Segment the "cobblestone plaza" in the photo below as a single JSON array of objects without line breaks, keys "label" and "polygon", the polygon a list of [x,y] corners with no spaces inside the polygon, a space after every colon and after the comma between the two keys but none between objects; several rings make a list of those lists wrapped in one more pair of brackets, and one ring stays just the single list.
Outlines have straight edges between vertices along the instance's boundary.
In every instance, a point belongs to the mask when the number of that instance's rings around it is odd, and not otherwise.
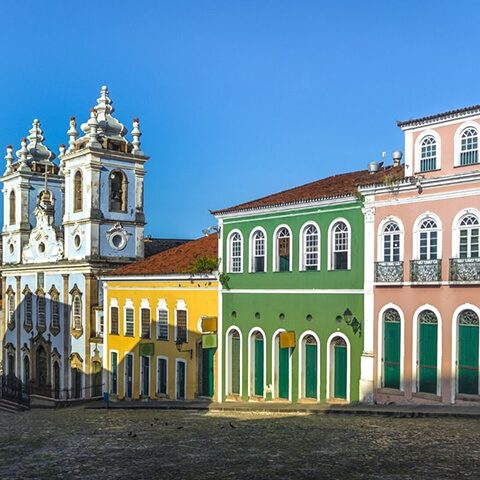
[{"label": "cobblestone plaza", "polygon": [[444,418],[426,418],[416,419],[336,415],[301,415],[244,412],[202,413],[191,411],[140,410],[92,410],[80,408],[68,408],[59,410],[36,410],[16,415],[0,414],[0,427],[3,433],[0,442],[0,478],[75,478],[198,479],[231,478],[254,479],[278,478],[367,479],[442,479],[479,478],[478,460],[480,453],[480,419]]}]

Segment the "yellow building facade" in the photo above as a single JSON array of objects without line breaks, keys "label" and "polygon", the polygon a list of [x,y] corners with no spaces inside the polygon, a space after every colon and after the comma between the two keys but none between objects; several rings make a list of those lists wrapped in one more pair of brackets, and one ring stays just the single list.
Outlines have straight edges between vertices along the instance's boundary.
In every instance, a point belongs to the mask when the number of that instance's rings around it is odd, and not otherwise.
[{"label": "yellow building facade", "polygon": [[216,236],[208,236],[122,268],[103,278],[104,282],[104,374],[105,390],[112,400],[144,399],[189,400],[204,397],[214,400],[217,363],[217,347],[216,338],[219,293],[217,277],[215,273],[185,273],[197,255],[216,254]]}]

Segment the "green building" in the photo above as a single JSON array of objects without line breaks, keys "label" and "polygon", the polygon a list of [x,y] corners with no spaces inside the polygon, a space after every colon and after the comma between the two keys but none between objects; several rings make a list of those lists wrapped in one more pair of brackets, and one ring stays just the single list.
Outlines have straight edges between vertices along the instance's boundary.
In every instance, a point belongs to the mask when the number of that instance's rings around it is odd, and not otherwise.
[{"label": "green building", "polygon": [[353,402],[359,400],[362,355],[364,348],[363,336],[364,310],[364,219],[361,200],[357,192],[357,185],[380,182],[381,173],[371,175],[367,170],[334,176],[233,207],[212,212],[218,220],[220,229],[219,256],[221,260],[222,286],[219,310],[219,345],[222,357],[217,384],[219,400],[254,400],[304,402],[337,401]]}]

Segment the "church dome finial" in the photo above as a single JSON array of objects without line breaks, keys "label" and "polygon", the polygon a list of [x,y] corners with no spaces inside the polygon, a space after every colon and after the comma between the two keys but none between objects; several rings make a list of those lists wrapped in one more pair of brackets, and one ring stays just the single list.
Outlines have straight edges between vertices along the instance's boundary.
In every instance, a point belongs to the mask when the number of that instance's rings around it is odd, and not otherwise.
[{"label": "church dome finial", "polygon": [[27,147],[28,153],[27,157],[29,161],[33,161],[44,164],[51,165],[55,155],[48,147],[43,144],[44,139],[43,132],[40,126],[40,123],[38,119],[34,119],[32,123],[32,127],[29,131],[28,139],[28,143]]}]

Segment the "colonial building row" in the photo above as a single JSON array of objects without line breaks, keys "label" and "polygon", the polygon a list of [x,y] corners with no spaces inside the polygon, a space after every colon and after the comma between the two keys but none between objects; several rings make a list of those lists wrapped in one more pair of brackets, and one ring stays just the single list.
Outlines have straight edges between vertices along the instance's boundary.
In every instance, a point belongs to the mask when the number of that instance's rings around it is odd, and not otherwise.
[{"label": "colonial building row", "polygon": [[61,147],[60,164],[53,163],[53,155],[46,147],[37,121],[14,159],[11,148],[7,149],[7,168],[4,177],[3,288],[7,313],[2,326],[4,370],[33,384],[37,392],[61,398],[98,396],[107,391],[113,400],[146,399],[192,399],[201,397],[217,401],[470,403],[480,401],[479,355],[480,215],[480,174],[478,153],[479,107],[471,107],[399,123],[405,134],[404,154],[395,151],[391,166],[372,161],[365,170],[340,174],[212,213],[217,220],[216,232],[144,258],[143,182],[145,157],[140,149],[138,120],[134,121],[131,142],[125,138],[126,128],[115,119],[107,90],[103,90],[89,121],[81,127],[86,134],[78,139],[75,121],[71,120],[69,149]]}]

